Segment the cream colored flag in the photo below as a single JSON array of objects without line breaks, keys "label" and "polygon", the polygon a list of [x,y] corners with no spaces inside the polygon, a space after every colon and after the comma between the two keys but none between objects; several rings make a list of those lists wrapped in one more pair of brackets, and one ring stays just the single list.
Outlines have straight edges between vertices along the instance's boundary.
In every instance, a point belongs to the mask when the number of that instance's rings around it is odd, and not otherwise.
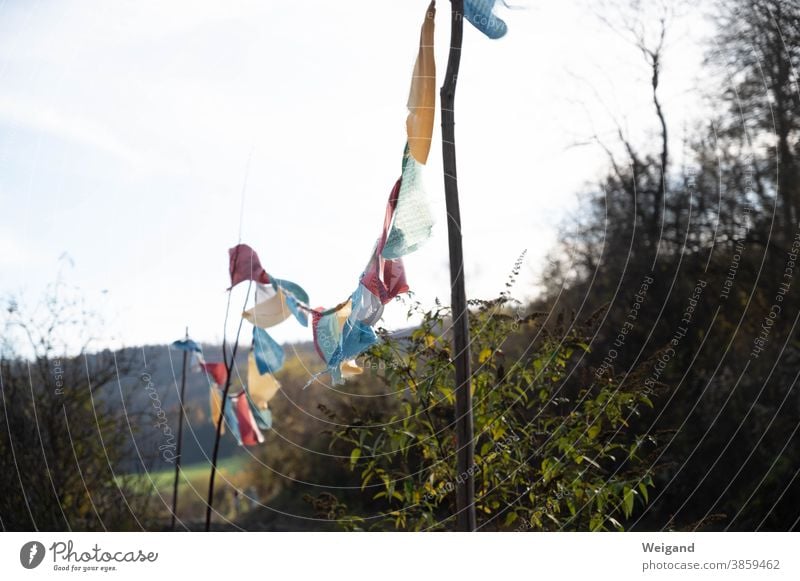
[{"label": "cream colored flag", "polygon": [[254,325],[261,328],[268,328],[276,325],[287,319],[292,314],[286,302],[286,296],[280,288],[276,291],[270,286],[262,285],[258,285],[256,293],[257,304],[252,308],[243,312],[242,316],[248,321]]},{"label": "cream colored flag", "polygon": [[432,0],[426,12],[425,20],[421,30],[419,51],[414,69],[408,102],[409,113],[406,124],[409,149],[415,160],[421,164],[425,164],[429,155],[433,130],[435,109],[436,81],[434,50],[434,34],[435,0]]},{"label": "cream colored flag", "polygon": [[263,375],[260,374],[257,367],[254,354],[251,352],[248,357],[248,372],[247,376],[248,386],[248,390],[250,397],[257,408],[263,410],[268,408],[268,403],[275,395],[280,388],[280,384],[274,376],[268,373]]}]

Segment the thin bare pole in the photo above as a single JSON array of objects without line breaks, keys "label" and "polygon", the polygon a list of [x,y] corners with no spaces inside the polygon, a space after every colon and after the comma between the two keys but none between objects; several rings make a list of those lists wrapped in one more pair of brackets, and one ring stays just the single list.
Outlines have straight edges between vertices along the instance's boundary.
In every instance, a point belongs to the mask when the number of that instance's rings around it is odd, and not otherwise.
[{"label": "thin bare pole", "polygon": [[[222,396],[219,420],[216,427],[215,441],[213,450],[207,502],[205,529],[208,533],[210,529],[213,506],[213,497],[219,447],[221,436],[221,430],[224,420],[224,414],[231,382],[232,378],[232,370],[235,364],[236,355],[241,331],[244,318],[241,318],[239,324],[234,344],[232,349],[230,361],[226,365],[227,376]],[[249,299],[252,283],[250,280],[242,311],[246,308]],[[223,334],[223,359],[225,359],[226,347],[226,341]],[[238,254],[234,259],[234,271]],[[227,312],[226,314],[226,324],[227,322]]]},{"label": "thin bare pole", "polygon": [[[183,353],[181,384],[179,400],[179,419],[177,441],[177,453],[175,462],[175,473],[173,491],[171,526],[171,530],[175,531],[179,480],[182,449],[182,434],[184,418],[184,402],[187,368],[188,351],[184,350]],[[189,338],[187,325],[185,332],[185,341]]]},{"label": "thin bare pole", "polygon": [[461,55],[463,32],[463,0],[451,0],[451,39],[446,74],[440,93],[441,105],[443,162],[448,230],[451,293],[456,391],[455,414],[457,457],[457,484],[456,489],[457,531],[475,531],[476,519],[474,500],[474,449],[469,341],[469,325],[465,290],[464,265],[456,165],[454,100]]}]

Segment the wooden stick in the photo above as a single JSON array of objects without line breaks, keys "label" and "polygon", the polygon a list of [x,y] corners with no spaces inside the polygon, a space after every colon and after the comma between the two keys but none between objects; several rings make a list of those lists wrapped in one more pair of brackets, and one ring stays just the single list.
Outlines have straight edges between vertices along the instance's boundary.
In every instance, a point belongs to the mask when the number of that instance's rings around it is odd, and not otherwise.
[{"label": "wooden stick", "polygon": [[[184,418],[184,402],[187,367],[188,352],[184,350],[183,355],[181,385],[179,399],[179,420],[177,440],[177,450],[173,491],[171,526],[171,530],[175,531],[178,493],[179,478],[182,448],[182,433]],[[189,338],[187,325],[185,332],[185,340]]]},{"label": "wooden stick", "polygon": [[462,531],[475,531],[476,519],[474,500],[474,448],[469,340],[469,324],[465,289],[464,266],[456,165],[454,100],[461,55],[463,32],[463,0],[451,0],[451,40],[446,75],[440,92],[442,127],[443,168],[445,186],[446,208],[448,216],[448,233],[451,291],[456,392],[455,413],[457,457],[457,481],[456,492],[457,514],[457,530]]},{"label": "wooden stick", "polygon": [[[232,377],[232,370],[235,364],[235,359],[238,347],[239,339],[244,319],[241,318],[239,324],[234,345],[232,349],[232,353],[231,358],[226,367],[227,375],[226,382],[224,387],[220,409],[220,417],[216,427],[215,441],[213,450],[211,471],[209,481],[205,526],[206,533],[210,530],[211,518],[213,507],[213,499],[215,479],[222,425],[224,421],[224,414]],[[247,294],[245,299],[244,306],[242,310],[246,309],[252,285],[252,279],[248,285]],[[223,336],[223,358],[225,361],[226,342]]]}]

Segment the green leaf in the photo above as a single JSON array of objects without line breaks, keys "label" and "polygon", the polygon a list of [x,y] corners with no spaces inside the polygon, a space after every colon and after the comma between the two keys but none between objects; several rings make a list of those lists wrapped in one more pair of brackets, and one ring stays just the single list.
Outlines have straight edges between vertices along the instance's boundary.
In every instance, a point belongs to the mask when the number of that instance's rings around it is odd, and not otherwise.
[{"label": "green leaf", "polygon": [[629,487],[625,485],[623,496],[623,509],[626,517],[630,517],[633,511],[635,495],[637,493]]},{"label": "green leaf", "polygon": [[518,518],[518,514],[515,512],[509,512],[506,517],[505,520],[505,526],[509,526],[513,524]]},{"label": "green leaf", "polygon": [[645,482],[640,482],[638,486],[639,489],[643,497],[645,502],[649,502],[649,495],[647,487],[644,483]]},{"label": "green leaf", "polygon": [[356,464],[362,453],[360,448],[354,448],[351,453],[350,456],[350,464],[351,470],[354,469]]}]

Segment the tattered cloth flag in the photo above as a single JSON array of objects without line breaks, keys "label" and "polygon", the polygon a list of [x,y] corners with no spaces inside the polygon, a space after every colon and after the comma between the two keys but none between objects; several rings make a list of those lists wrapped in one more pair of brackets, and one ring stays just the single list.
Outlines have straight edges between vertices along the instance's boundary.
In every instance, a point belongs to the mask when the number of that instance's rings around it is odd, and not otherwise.
[{"label": "tattered cloth flag", "polygon": [[493,11],[497,0],[464,0],[464,17],[480,31],[491,39],[497,39],[503,37],[507,31],[507,26],[505,22],[494,15]]},{"label": "tattered cloth flag", "polygon": [[[239,431],[239,424],[233,402],[228,402],[224,411],[224,421],[220,427],[220,434],[225,434],[226,425],[241,446],[242,443]],[[215,427],[219,425],[222,412],[222,397],[220,389],[217,385],[210,385],[210,409],[212,422]]]},{"label": "tattered cloth flag", "polygon": [[201,353],[202,351],[201,347],[197,343],[190,339],[183,340],[177,340],[172,343],[172,347],[179,350],[190,352],[194,352]]},{"label": "tattered cloth flag", "polygon": [[388,231],[391,225],[397,203],[401,183],[399,179],[391,191],[386,211],[383,231],[370,260],[360,281],[368,291],[380,299],[381,303],[385,304],[398,295],[407,292],[409,288],[406,281],[404,267],[401,259],[385,259],[382,254],[388,238]]},{"label": "tattered cloth flag", "polygon": [[399,191],[390,231],[381,255],[388,259],[398,259],[417,250],[430,237],[434,222],[428,199],[421,182],[421,168],[427,161],[432,139],[435,108],[436,82],[434,51],[434,32],[435,0],[428,8],[421,32],[419,51],[414,70],[408,103],[409,113],[407,120],[407,143],[404,151]]},{"label": "tattered cloth flag", "polygon": [[272,283],[268,285],[262,284],[256,284],[255,301],[255,306],[245,311],[242,316],[251,323],[262,328],[268,328],[276,325],[284,321],[293,315],[301,325],[308,326],[307,316],[301,307],[307,305],[309,298],[304,289],[295,283],[286,280],[272,279]]},{"label": "tattered cloth flag", "polygon": [[308,325],[308,321],[306,313],[302,310],[301,305],[308,305],[309,301],[309,297],[305,290],[297,284],[290,281],[279,279],[272,279],[273,286],[277,290],[281,290],[285,296],[285,301],[291,312],[300,324],[304,327]]},{"label": "tattered cloth flag", "polygon": [[285,355],[282,348],[265,330],[254,326],[253,331],[253,349],[254,357],[258,370],[260,374],[273,373],[278,371],[283,367],[285,359]]},{"label": "tattered cloth flag", "polygon": [[360,321],[366,325],[373,326],[380,320],[384,310],[384,306],[380,299],[366,288],[363,284],[359,283],[357,290],[352,294],[351,299],[352,311],[351,315],[354,320]]},{"label": "tattered cloth flag", "polygon": [[238,445],[243,445],[237,413],[233,401],[228,401],[225,407],[224,412],[225,420],[231,433],[236,438]]},{"label": "tattered cloth flag", "polygon": [[174,348],[182,351],[187,352],[191,355],[191,365],[193,366],[195,362],[202,366],[205,362],[202,351],[202,349],[197,343],[190,339],[183,340],[176,340],[170,345]]},{"label": "tattered cloth flag", "polygon": [[422,166],[410,153],[408,145],[403,155],[402,172],[397,202],[391,227],[385,246],[381,253],[383,257],[389,259],[398,259],[417,250],[431,237],[434,221],[427,195],[421,180],[421,170]]},{"label": "tattered cloth flag", "polygon": [[275,395],[280,388],[280,384],[274,376],[268,373],[262,374],[257,367],[255,355],[251,352],[248,357],[247,387],[246,394],[257,425],[260,429],[270,429],[272,424],[272,416],[267,404]]},{"label": "tattered cloth flag", "polygon": [[232,398],[232,403],[235,408],[238,423],[240,444],[247,446],[254,446],[263,442],[265,438],[256,424],[256,421],[252,412],[245,393],[243,393]]},{"label": "tattered cloth flag", "polygon": [[274,326],[288,319],[291,315],[291,310],[287,303],[286,296],[280,288],[276,289],[273,285],[268,285],[256,284],[256,303],[254,307],[243,312],[242,316],[256,327],[267,328]]},{"label": "tattered cloth flag", "polygon": [[201,363],[200,365],[202,369],[206,371],[217,385],[221,388],[225,386],[228,376],[227,368],[224,363],[213,362],[215,363]]},{"label": "tattered cloth flag", "polygon": [[364,372],[364,369],[358,365],[356,361],[351,359],[351,360],[344,361],[341,365],[341,373],[343,378],[345,378],[360,375]]},{"label": "tattered cloth flag", "polygon": [[[210,412],[212,424],[216,427],[218,425],[222,414],[221,405],[221,395],[218,388],[213,384],[210,388]],[[223,423],[220,429],[221,434],[225,434],[225,425]]]},{"label": "tattered cloth flag", "polygon": [[341,383],[343,377],[357,375],[364,371],[353,360],[377,342],[377,336],[371,326],[353,318],[352,304],[349,300],[343,307],[333,312],[322,312],[318,311],[312,315],[312,326],[314,333],[314,342],[316,350],[326,364],[334,384]]},{"label": "tattered cloth flag", "polygon": [[407,105],[409,112],[406,123],[407,130],[408,144],[411,154],[419,163],[426,164],[430,149],[434,123],[436,86],[436,79],[434,49],[435,0],[432,0],[426,12],[425,20],[421,30],[418,55],[414,68],[412,81]]},{"label": "tattered cloth flag", "polygon": [[259,258],[255,251],[249,246],[245,244],[239,244],[229,250],[229,270],[231,281],[231,288],[244,281],[251,280],[264,284],[268,284],[270,280],[266,272],[261,265]]}]

